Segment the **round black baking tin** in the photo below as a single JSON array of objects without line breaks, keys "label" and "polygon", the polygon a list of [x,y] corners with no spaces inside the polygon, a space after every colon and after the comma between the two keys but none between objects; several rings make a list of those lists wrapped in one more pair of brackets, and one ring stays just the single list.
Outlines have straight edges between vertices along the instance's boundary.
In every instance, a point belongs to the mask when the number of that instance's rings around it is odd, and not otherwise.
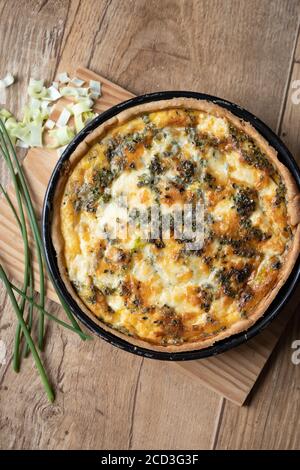
[{"label": "round black baking tin", "polygon": [[246,331],[232,336],[204,349],[174,353],[157,351],[136,346],[97,325],[92,319],[81,310],[74,299],[67,290],[61,277],[58,267],[56,253],[51,240],[51,228],[53,209],[53,197],[63,164],[67,161],[76,148],[85,138],[91,132],[104,122],[124,110],[144,103],[180,97],[191,98],[210,101],[230,111],[240,118],[251,123],[278,153],[279,160],[289,169],[300,188],[300,171],[294,159],[284,144],[274,132],[253,114],[235,104],[217,97],[195,92],[181,91],[168,91],[142,95],[121,103],[104,112],[91,121],[71,142],[61,156],[54,169],[48,185],[44,201],[42,220],[43,241],[45,249],[47,265],[55,281],[56,287],[69,306],[74,315],[88,328],[103,339],[115,346],[132,353],[150,358],[161,360],[183,361],[204,358],[222,353],[247,341],[262,331],[279,313],[290,297],[300,277],[300,257],[298,257],[292,272],[284,285],[280,290],[275,299],[261,318],[251,327]]}]

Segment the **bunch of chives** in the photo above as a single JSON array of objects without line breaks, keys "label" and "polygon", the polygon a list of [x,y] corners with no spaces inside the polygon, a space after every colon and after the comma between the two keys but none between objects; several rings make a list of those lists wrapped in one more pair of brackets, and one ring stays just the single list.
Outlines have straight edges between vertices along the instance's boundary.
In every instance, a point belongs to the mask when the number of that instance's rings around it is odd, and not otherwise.
[{"label": "bunch of chives", "polygon": [[[26,179],[4,124],[0,118],[0,153],[8,168],[15,192],[17,204],[17,209],[0,183],[0,189],[12,211],[22,236],[24,251],[24,272],[22,289],[18,288],[10,282],[1,263],[0,266],[0,277],[4,284],[16,315],[18,322],[15,339],[13,366],[16,372],[20,371],[21,353],[21,338],[23,333],[26,342],[24,356],[28,355],[31,351],[50,402],[54,400],[54,394],[41,361],[38,351],[43,349],[44,335],[44,317],[46,316],[63,326],[75,332],[84,340],[90,337],[81,330],[68,306],[58,291],[57,293],[61,303],[70,321],[71,325],[57,318],[45,310],[45,274],[44,270],[45,254],[40,232]],[[32,233],[34,241],[34,247],[38,262],[40,291],[39,299],[36,303],[33,298],[34,290],[33,254],[30,248],[28,233],[29,227]],[[36,345],[31,334],[34,308],[38,311],[38,340]],[[25,309],[28,304],[28,316],[24,317]],[[15,293],[20,297],[19,303]],[[28,227],[26,223],[26,216],[28,220]],[[51,274],[47,273],[51,279]]]}]

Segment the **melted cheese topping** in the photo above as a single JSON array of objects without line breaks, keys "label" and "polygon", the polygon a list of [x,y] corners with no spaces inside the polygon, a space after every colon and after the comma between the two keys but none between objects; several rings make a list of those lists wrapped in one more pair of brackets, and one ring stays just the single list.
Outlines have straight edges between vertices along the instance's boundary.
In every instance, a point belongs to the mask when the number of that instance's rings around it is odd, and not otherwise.
[{"label": "melted cheese topping", "polygon": [[[292,231],[288,223],[284,186],[279,175],[266,156],[254,141],[236,128],[226,119],[195,110],[169,109],[140,116],[110,131],[83,157],[72,171],[66,184],[61,206],[61,229],[65,244],[64,253],[68,275],[78,295],[93,314],[109,325],[127,334],[158,345],[180,344],[216,336],[222,331],[252,314],[258,304],[276,284],[292,237]],[[187,240],[177,240],[171,225],[169,236],[160,226],[159,239],[153,240],[146,236],[138,216],[153,207],[161,217],[182,210],[185,204],[199,202],[204,206],[204,243],[201,249],[187,250]]]}]

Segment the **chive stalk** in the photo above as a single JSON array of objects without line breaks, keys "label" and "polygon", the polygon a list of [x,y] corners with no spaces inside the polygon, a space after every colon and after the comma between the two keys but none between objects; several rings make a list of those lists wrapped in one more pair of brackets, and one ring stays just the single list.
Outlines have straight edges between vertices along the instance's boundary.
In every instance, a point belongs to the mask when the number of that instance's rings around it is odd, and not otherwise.
[{"label": "chive stalk", "polygon": [[43,384],[48,397],[51,402],[53,402],[55,397],[54,393],[52,389],[38,353],[31,336],[28,330],[18,304],[15,297],[9,281],[0,263],[0,276],[6,288],[8,295],[9,296],[19,322],[20,326],[28,344],[31,351],[34,359]]},{"label": "chive stalk", "polygon": [[35,302],[32,297],[27,295],[13,284],[10,281],[10,285],[12,289],[22,297],[26,299],[32,306],[36,308],[44,315],[45,315],[56,322],[57,323],[66,328],[78,334],[81,338],[88,339],[91,337],[83,332],[79,331],[72,326],[62,320],[61,320],[40,306],[40,304]]},{"label": "chive stalk", "polygon": [[[35,245],[39,270],[40,296],[40,306],[44,309],[45,299],[45,282],[43,260],[42,255],[40,247],[38,240],[37,232],[33,223],[31,217],[29,217],[29,223],[33,234]],[[41,351],[43,350],[44,330],[44,315],[42,314],[39,319],[38,332],[38,346]],[[28,214],[29,210],[28,206],[27,201],[24,196],[23,187],[20,182],[19,172],[16,177],[19,185],[19,190],[23,197],[24,203]]]},{"label": "chive stalk", "polygon": [[[20,217],[22,240],[23,238],[24,254],[24,275],[23,288],[25,292],[28,286],[29,278],[28,264],[29,260],[29,250],[27,229],[21,196],[19,192],[18,184],[15,173],[13,165],[11,161],[6,143],[2,132],[0,132],[0,147],[4,158],[6,162],[14,185]],[[16,372],[19,372],[20,368],[20,332],[21,330],[18,324],[16,331],[14,347],[13,362],[13,367]],[[20,312],[23,316],[25,304],[25,299],[22,299],[20,303]],[[0,118],[0,122],[2,125],[2,122]],[[6,195],[6,192],[3,193]]]},{"label": "chive stalk", "polygon": [[[33,299],[34,291],[34,276],[33,271],[32,262],[30,259],[30,267],[29,288],[29,295],[31,299]],[[33,320],[33,309],[34,307],[33,302],[30,302],[28,314],[28,319],[27,323],[29,332],[31,333]],[[28,357],[30,350],[28,343],[26,341],[24,352],[24,358]]]}]

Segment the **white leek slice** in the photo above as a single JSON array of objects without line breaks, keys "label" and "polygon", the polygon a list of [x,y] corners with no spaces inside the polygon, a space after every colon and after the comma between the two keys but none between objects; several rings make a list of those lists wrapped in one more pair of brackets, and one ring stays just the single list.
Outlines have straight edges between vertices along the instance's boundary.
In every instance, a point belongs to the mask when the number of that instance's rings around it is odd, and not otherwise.
[{"label": "white leek slice", "polygon": [[67,73],[65,72],[63,72],[57,75],[59,76],[57,77],[59,82],[65,84],[70,82],[70,79]]},{"label": "white leek slice", "polygon": [[44,112],[49,114],[52,112],[52,108],[53,106],[48,102],[50,101],[42,101],[40,102],[41,110]]},{"label": "white leek slice", "polygon": [[8,73],[4,78],[0,80],[0,88],[6,88],[13,84],[14,82],[14,78],[12,74],[10,73]]},{"label": "white leek slice", "polygon": [[47,95],[47,91],[45,87],[44,86],[44,80],[36,80],[32,78],[31,77],[30,82],[27,90],[30,97],[41,99],[45,97]]},{"label": "white leek slice", "polygon": [[68,86],[70,87],[64,87],[60,89],[60,92],[62,96],[66,96],[73,97],[78,99],[80,97],[88,97],[89,93],[87,88],[74,87]]},{"label": "white leek slice", "polygon": [[49,147],[52,148],[57,148],[68,144],[74,137],[74,132],[69,126],[65,126],[60,128],[54,129],[49,131],[49,134],[54,141],[54,143]]},{"label": "white leek slice", "polygon": [[27,128],[28,128],[30,134],[28,139],[24,139],[24,142],[28,144],[29,146],[34,147],[42,147],[42,125],[41,123],[37,123],[31,122],[33,123],[28,124]]},{"label": "white leek slice", "polygon": [[90,93],[89,97],[94,100],[97,100],[101,95],[97,93]]},{"label": "white leek slice", "polygon": [[17,123],[16,119],[12,116],[11,116],[6,119],[5,126],[9,131],[16,127],[18,123]]},{"label": "white leek slice", "polygon": [[83,114],[76,114],[74,118],[76,133],[78,133],[84,128],[85,124],[83,120]]},{"label": "white leek slice", "polygon": [[59,82],[57,81],[53,81],[52,84],[52,86],[56,88],[57,90],[59,87]]},{"label": "white leek slice", "polygon": [[27,149],[29,148],[29,145],[21,140],[19,138],[16,142],[16,147]]},{"label": "white leek slice", "polygon": [[93,94],[98,95],[98,98],[101,94],[101,83],[99,81],[91,80],[89,82],[89,87],[92,93]]},{"label": "white leek slice", "polygon": [[84,87],[80,88],[78,88],[78,96],[81,97],[89,97],[89,92],[88,88]]},{"label": "white leek slice", "polygon": [[[5,109],[1,109],[0,114],[0,116],[4,122],[5,126],[10,137],[13,143],[13,145],[16,141],[16,137],[13,135],[12,134],[12,130],[17,126],[17,122],[15,118],[6,110]],[[10,114],[10,116],[7,115]]]},{"label": "white leek slice", "polygon": [[82,86],[85,82],[85,81],[80,79],[76,77],[75,77],[71,79],[71,83],[78,87],[82,87]]},{"label": "white leek slice", "polygon": [[45,128],[50,130],[54,128],[55,126],[55,122],[53,120],[49,119],[48,119],[45,124]]},{"label": "white leek slice", "polygon": [[41,107],[41,100],[40,100],[37,98],[31,97],[29,102],[29,106],[28,107],[32,110],[39,110]]},{"label": "white leek slice", "polygon": [[38,118],[40,114],[40,110],[37,108],[31,108],[29,102],[29,105],[25,106],[23,112],[23,119],[22,123],[24,124],[28,124],[35,119],[37,119]]},{"label": "white leek slice", "polygon": [[55,101],[62,97],[61,96],[61,95],[57,88],[56,88],[53,86],[52,86],[47,89],[47,95],[45,97],[46,100]]},{"label": "white leek slice", "polygon": [[30,145],[31,137],[31,130],[27,124],[20,123],[14,122],[16,123],[11,122],[13,123],[6,123],[6,127],[10,135],[11,136],[15,139],[17,139],[23,142],[29,146]]},{"label": "white leek slice", "polygon": [[56,122],[57,127],[62,127],[66,126],[71,115],[67,108],[64,108]]},{"label": "white leek slice", "polygon": [[60,90],[61,95],[63,96],[78,97],[78,89],[74,87],[62,87]]},{"label": "white leek slice", "polygon": [[80,100],[78,103],[77,103],[72,106],[72,111],[75,116],[84,112],[91,111],[91,109],[93,105],[93,101],[89,98],[85,99]]},{"label": "white leek slice", "polygon": [[80,132],[93,118],[97,116],[97,114],[91,111],[87,111],[89,112],[83,112],[85,113],[75,115],[74,119],[75,125],[76,133]]},{"label": "white leek slice", "polygon": [[97,116],[97,115],[98,114],[91,111],[87,112],[84,112],[83,115],[85,125],[89,123],[92,119]]}]

